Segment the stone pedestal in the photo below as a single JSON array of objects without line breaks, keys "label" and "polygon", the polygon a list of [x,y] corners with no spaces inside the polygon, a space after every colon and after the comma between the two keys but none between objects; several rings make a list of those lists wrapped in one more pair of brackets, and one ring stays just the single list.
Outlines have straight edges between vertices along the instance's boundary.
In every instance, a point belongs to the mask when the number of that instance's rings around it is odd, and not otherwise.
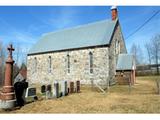
[{"label": "stone pedestal", "polygon": [[15,98],[14,100],[0,100],[0,108],[5,109],[10,109],[14,107],[15,107],[16,102]]},{"label": "stone pedestal", "polygon": [[11,44],[8,48],[9,54],[9,55],[6,61],[5,77],[4,84],[2,91],[0,94],[0,100],[1,98],[0,103],[0,108],[6,109],[10,109],[14,107],[15,105],[15,100],[16,102],[15,97],[14,88],[12,84],[12,80],[13,74],[12,76],[13,72],[13,68],[14,60],[12,58],[12,51],[14,51],[13,47],[12,46]]}]

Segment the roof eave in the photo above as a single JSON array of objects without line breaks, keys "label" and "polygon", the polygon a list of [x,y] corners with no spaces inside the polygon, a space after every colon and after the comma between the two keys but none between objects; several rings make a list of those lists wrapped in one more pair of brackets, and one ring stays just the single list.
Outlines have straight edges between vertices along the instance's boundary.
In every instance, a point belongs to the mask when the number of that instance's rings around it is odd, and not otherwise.
[{"label": "roof eave", "polygon": [[27,56],[35,55],[44,54],[56,52],[60,52],[69,51],[80,50],[84,49],[93,48],[105,47],[109,47],[109,44],[105,44],[103,45],[89,46],[76,48],[71,48],[58,50],[47,51],[43,52],[29,53],[28,52]]},{"label": "roof eave", "polygon": [[114,36],[114,34],[118,25],[119,25],[119,19],[116,19],[116,23],[115,24],[114,29],[110,38],[109,43],[109,47],[111,44],[112,40]]}]

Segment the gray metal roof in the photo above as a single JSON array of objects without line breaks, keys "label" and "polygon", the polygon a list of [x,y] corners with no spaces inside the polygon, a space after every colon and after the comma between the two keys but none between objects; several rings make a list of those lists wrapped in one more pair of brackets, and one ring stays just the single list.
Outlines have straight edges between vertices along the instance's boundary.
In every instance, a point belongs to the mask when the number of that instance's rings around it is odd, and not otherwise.
[{"label": "gray metal roof", "polygon": [[43,35],[41,39],[30,49],[29,54],[41,53],[44,52],[61,50],[70,49],[87,47],[91,46],[104,45],[109,44],[112,35],[116,24],[118,20],[113,21],[111,20],[102,20],[104,21],[100,21],[88,24],[75,27],[58,31],[49,33]]},{"label": "gray metal roof", "polygon": [[133,55],[125,54],[119,54],[118,59],[116,70],[131,70],[136,69],[132,67],[135,67],[135,64]]}]

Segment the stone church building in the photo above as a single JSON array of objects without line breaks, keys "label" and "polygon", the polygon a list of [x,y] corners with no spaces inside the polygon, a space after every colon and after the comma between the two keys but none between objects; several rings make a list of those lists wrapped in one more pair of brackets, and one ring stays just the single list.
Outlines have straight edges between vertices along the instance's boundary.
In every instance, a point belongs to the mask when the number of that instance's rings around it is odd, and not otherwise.
[{"label": "stone church building", "polygon": [[115,80],[116,69],[116,65],[118,60],[118,55],[124,53],[122,54],[126,54],[127,52],[120,24],[118,17],[118,12],[116,7],[111,7],[111,13],[112,19],[108,19],[87,24],[54,32],[44,34],[41,38],[30,50],[27,57],[27,79],[29,83],[52,84],[56,80],[64,80],[73,81],[80,80],[82,84],[100,83],[108,84],[108,83],[112,84]]}]

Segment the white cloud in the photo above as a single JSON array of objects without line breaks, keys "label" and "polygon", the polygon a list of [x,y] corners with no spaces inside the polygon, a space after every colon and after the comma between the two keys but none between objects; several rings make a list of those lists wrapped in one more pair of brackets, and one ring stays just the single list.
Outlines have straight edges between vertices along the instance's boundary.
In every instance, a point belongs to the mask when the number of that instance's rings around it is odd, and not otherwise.
[{"label": "white cloud", "polygon": [[29,44],[34,44],[36,41],[35,35],[34,37],[32,34],[25,32],[18,31],[14,31],[12,34],[14,34],[12,36],[14,37],[17,42],[23,43],[26,44],[24,43]]},{"label": "white cloud", "polygon": [[31,31],[26,31],[18,29],[11,25],[6,21],[5,20],[0,18],[0,22],[2,22],[4,27],[6,27],[8,32],[4,34],[1,33],[0,35],[0,39],[2,39],[5,43],[9,42],[10,43],[20,43],[18,42],[22,43],[27,44],[32,44],[36,42],[36,37],[31,33],[29,32]]},{"label": "white cloud", "polygon": [[54,16],[56,15],[54,13],[53,15],[51,11],[51,15],[49,19],[47,20],[48,24],[52,25],[54,28],[58,29],[68,27],[73,26],[79,23],[80,20],[77,20],[76,16],[77,16],[80,11],[77,9],[75,9],[71,7],[64,7],[62,8],[61,8],[58,14],[59,15]]}]

